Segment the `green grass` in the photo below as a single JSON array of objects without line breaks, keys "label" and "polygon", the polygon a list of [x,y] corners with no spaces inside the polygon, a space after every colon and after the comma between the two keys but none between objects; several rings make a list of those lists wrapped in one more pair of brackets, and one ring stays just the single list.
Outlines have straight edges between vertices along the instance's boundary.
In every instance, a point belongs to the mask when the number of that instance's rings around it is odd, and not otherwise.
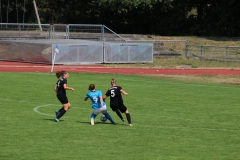
[{"label": "green grass", "polygon": [[[185,82],[166,80],[155,77],[147,77],[132,75],[91,74],[87,73],[71,73],[68,81],[68,85],[75,88],[75,92],[67,91],[67,94],[72,106],[59,123],[53,121],[55,110],[61,107],[55,95],[53,88],[57,80],[55,74],[41,73],[16,73],[0,72],[1,82],[0,143],[0,154],[1,160],[24,160],[28,159],[35,160],[51,160],[55,159],[64,160],[68,159],[77,160],[101,159],[108,160],[135,160],[185,159],[189,160],[206,159],[226,159],[231,160],[239,159],[240,142],[239,95],[240,87],[222,84],[210,84]],[[90,101],[82,101],[85,95],[89,84],[94,83],[98,89],[105,93],[110,86],[110,80],[113,76],[129,95],[123,96],[125,104],[131,112],[133,127],[128,126],[126,122],[121,122],[114,112],[109,107],[109,112],[112,117],[117,123],[117,125],[113,125],[108,122],[102,124],[99,119],[100,115],[96,119],[96,125],[92,126],[90,124],[91,105]],[[109,104],[109,98],[106,103]]]}]

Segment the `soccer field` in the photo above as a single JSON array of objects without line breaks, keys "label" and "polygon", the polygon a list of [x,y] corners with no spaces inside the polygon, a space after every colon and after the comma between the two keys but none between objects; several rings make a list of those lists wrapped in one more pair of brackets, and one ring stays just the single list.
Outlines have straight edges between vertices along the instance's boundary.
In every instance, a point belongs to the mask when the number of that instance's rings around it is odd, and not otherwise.
[{"label": "soccer field", "polygon": [[[67,96],[73,107],[61,118],[59,123],[52,121],[55,117],[55,110],[60,108],[61,104],[57,99],[53,89],[57,79],[54,74],[44,73],[16,73],[0,72],[1,80],[0,89],[1,87],[0,138],[0,160],[81,160],[142,160],[199,159],[215,159],[230,160],[240,159],[239,153],[240,147],[240,117],[239,97],[240,87],[231,85],[219,84],[187,83],[133,75],[76,73],[71,73],[68,81],[68,85],[75,88],[75,92],[67,91]],[[108,121],[103,124],[100,120],[100,115],[96,118],[94,126],[90,126],[91,102],[83,100],[88,90],[88,85],[93,82],[96,86],[96,89],[101,90],[104,94],[110,86],[110,82],[111,78],[116,78],[117,82],[129,95],[123,97],[125,104],[128,108],[132,118],[133,127],[127,126],[126,117],[123,123],[109,107],[109,97],[106,101],[109,110],[108,111],[117,124],[113,125]]]}]

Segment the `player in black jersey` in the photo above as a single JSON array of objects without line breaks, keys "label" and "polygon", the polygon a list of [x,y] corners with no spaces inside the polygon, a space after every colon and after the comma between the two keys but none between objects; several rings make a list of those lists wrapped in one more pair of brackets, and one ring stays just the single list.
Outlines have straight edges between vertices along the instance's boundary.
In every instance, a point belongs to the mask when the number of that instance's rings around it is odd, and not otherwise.
[{"label": "player in black jersey", "polygon": [[67,78],[69,77],[69,73],[65,71],[59,71],[55,73],[57,74],[56,75],[59,80],[57,82],[54,88],[55,92],[57,93],[57,97],[60,102],[62,103],[63,107],[61,109],[57,110],[56,111],[56,118],[54,120],[57,122],[61,121],[59,119],[68,111],[71,106],[71,105],[67,98],[66,94],[66,90],[70,90],[74,91],[74,88],[68,87],[67,84]]},{"label": "player in black jersey", "polygon": [[128,93],[123,90],[121,86],[117,86],[116,79],[113,78],[111,81],[111,86],[112,86],[106,93],[103,98],[105,100],[106,98],[110,96],[110,106],[113,111],[119,116],[122,121],[124,121],[124,120],[120,112],[119,111],[121,111],[123,113],[125,113],[127,119],[130,126],[132,126],[131,121],[131,117],[129,112],[127,108],[124,104],[123,102],[122,95],[120,94],[128,95]]}]

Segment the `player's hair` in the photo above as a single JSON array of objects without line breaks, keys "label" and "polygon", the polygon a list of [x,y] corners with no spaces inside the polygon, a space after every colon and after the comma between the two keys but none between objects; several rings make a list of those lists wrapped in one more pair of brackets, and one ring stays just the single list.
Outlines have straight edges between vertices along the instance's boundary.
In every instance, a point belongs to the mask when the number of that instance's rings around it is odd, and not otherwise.
[{"label": "player's hair", "polygon": [[90,91],[94,90],[95,89],[95,85],[94,84],[90,84],[88,88]]},{"label": "player's hair", "polygon": [[117,79],[113,78],[111,80],[111,85],[116,84],[116,80]]},{"label": "player's hair", "polygon": [[56,74],[57,78],[64,76],[62,75],[69,73],[66,71],[57,71]]}]

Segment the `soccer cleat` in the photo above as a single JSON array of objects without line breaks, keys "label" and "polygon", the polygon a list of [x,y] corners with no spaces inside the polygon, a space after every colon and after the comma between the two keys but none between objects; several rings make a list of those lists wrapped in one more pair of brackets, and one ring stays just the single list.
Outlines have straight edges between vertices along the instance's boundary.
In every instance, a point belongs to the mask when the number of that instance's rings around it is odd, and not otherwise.
[{"label": "soccer cleat", "polygon": [[124,119],[120,119],[122,120],[123,123],[124,121]]},{"label": "soccer cleat", "polygon": [[91,118],[91,125],[94,125],[94,120],[95,119]]},{"label": "soccer cleat", "polygon": [[61,121],[57,118],[53,119],[56,121],[54,122],[59,122]]},{"label": "soccer cleat", "polygon": [[60,114],[58,110],[56,110],[55,113],[56,113],[56,117]]},{"label": "soccer cleat", "polygon": [[131,124],[129,124],[129,126],[134,126]]}]

